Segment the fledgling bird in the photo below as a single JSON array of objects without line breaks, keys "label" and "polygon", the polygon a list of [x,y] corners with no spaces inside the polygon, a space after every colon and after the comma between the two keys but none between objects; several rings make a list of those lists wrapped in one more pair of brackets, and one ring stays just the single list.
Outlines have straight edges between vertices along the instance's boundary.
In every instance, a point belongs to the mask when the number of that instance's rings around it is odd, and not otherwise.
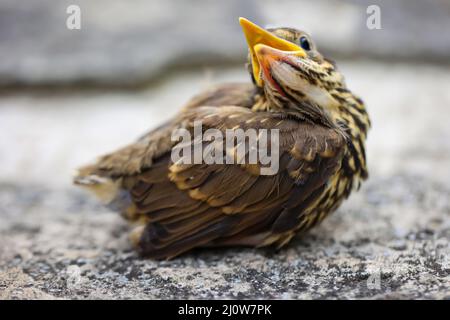
[{"label": "fledgling bird", "polygon": [[[367,178],[365,143],[370,121],[363,102],[347,88],[342,75],[333,63],[322,56],[311,39],[305,32],[290,28],[264,29],[243,18],[239,19],[249,47],[249,67],[252,83],[220,85],[195,97],[173,118],[126,147],[102,157],[95,163],[81,168],[74,179],[75,183],[86,187],[136,225],[130,237],[142,255],[159,259],[170,259],[195,247],[216,246],[284,246],[297,234],[309,229],[338,207],[346,197]],[[170,138],[175,129],[182,128],[193,131],[194,121],[202,121],[202,131],[212,128],[224,131],[228,129],[279,129],[279,169],[275,175],[262,175],[258,164],[184,164],[171,161],[171,150],[178,143]]]}]

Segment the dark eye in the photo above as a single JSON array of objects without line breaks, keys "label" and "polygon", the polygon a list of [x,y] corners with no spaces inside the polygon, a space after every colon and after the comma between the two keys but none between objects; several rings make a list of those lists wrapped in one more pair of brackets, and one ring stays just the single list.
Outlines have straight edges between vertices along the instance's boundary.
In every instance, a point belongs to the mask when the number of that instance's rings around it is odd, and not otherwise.
[{"label": "dark eye", "polygon": [[299,41],[300,42],[300,46],[305,50],[307,51],[311,50],[311,46],[309,40],[304,36],[302,36]]}]

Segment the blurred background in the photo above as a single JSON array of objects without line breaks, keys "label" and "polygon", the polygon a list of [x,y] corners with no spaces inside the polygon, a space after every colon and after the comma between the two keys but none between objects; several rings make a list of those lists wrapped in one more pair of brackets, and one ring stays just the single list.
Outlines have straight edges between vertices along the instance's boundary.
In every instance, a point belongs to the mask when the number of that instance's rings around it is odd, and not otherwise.
[{"label": "blurred background", "polygon": [[[71,174],[75,168],[92,160],[97,156],[126,144],[171,116],[193,95],[216,83],[250,81],[244,66],[248,51],[238,21],[240,15],[261,25],[298,27],[311,34],[323,54],[335,60],[346,78],[349,88],[365,100],[373,124],[367,143],[370,178],[357,198],[342,210],[353,212],[346,221],[352,226],[361,218],[358,233],[369,237],[391,237],[377,242],[387,244],[392,240],[404,240],[410,232],[429,228],[440,237],[449,230],[450,158],[450,0],[238,0],[218,1],[196,0],[186,1],[176,0],[0,0],[0,240],[4,248],[0,252],[0,262],[11,261],[18,251],[21,260],[31,263],[38,252],[49,252],[57,262],[60,256],[86,256],[103,245],[117,247],[111,239],[119,220],[116,215],[104,214],[71,184]],[[81,8],[81,30],[70,30],[66,27],[67,7],[74,4]],[[381,29],[369,30],[367,7],[374,4],[381,8]],[[344,222],[340,235],[353,231]],[[372,216],[371,230],[364,224]],[[70,254],[60,246],[73,249]],[[82,214],[73,217],[66,212]],[[347,238],[356,238],[352,232]]]}]

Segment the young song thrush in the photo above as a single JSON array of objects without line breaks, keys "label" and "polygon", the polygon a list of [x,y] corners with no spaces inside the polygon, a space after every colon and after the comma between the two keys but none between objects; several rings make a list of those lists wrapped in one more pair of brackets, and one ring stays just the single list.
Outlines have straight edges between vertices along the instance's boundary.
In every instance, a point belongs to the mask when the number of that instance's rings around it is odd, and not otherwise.
[{"label": "young song thrush", "polygon": [[[195,247],[244,245],[249,246],[285,245],[297,234],[311,228],[339,206],[346,197],[368,177],[364,145],[370,121],[363,102],[349,90],[335,64],[321,56],[312,40],[305,32],[290,28],[264,29],[241,17],[240,21],[249,47],[249,70],[253,83],[220,85],[195,97],[173,118],[126,147],[102,157],[94,164],[81,168],[74,180],[76,184],[87,187],[111,207],[119,211],[136,226],[131,235],[132,240],[143,255],[155,258],[172,258]],[[228,164],[197,162],[190,164],[172,161],[172,150],[178,142],[170,138],[178,128],[193,132],[194,122],[201,122],[203,134],[209,129],[216,129],[224,133],[228,129],[279,130],[278,170],[273,174],[261,174],[262,165],[243,162]],[[235,157],[236,148],[225,148],[224,155]],[[193,140],[188,147],[206,143]]]}]

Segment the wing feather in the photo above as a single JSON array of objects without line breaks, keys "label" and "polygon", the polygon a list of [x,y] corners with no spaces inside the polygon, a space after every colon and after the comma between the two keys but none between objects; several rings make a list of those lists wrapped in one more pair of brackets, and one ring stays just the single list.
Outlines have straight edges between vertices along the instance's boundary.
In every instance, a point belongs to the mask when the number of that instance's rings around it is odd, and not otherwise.
[{"label": "wing feather", "polygon": [[[340,166],[345,140],[339,133],[331,129],[287,118],[282,114],[263,112],[253,112],[245,107],[230,106],[214,107],[195,107],[191,105],[174,120],[143,138],[133,145],[101,158],[97,164],[84,169],[85,173],[115,180],[123,179],[122,188],[129,191],[135,213],[146,225],[138,241],[138,245],[143,254],[158,258],[169,258],[195,247],[209,245],[240,244],[268,244],[279,240],[283,243],[291,237],[290,233],[303,223],[310,206],[322,194],[327,182]],[[203,131],[214,127],[223,131],[233,128],[250,129],[278,129],[280,140],[280,164],[278,174],[270,176],[259,175],[260,165],[237,164],[233,165],[207,164],[184,165],[170,162],[170,151],[176,142],[169,141],[172,130],[182,127],[191,131],[195,120],[202,120]]]}]

